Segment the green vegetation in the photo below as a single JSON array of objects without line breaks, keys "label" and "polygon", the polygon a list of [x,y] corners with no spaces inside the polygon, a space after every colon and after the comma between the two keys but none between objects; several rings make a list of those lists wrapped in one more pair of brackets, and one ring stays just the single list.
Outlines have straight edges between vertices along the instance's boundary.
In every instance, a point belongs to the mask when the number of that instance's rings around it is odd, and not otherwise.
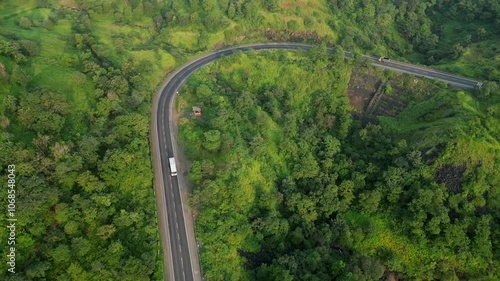
[{"label": "green vegetation", "polygon": [[[149,130],[150,99],[165,70],[175,64],[175,60],[164,51],[126,49],[120,54],[111,55],[109,48],[117,45],[103,45],[97,40],[99,27],[91,23],[88,12],[60,7],[51,2],[26,1],[23,7],[12,5],[15,1],[0,2],[0,83],[1,113],[0,160],[2,178],[6,179],[6,166],[13,163],[16,167],[16,275],[3,269],[0,280],[143,280],[162,279],[162,257],[157,255],[156,206],[152,188],[152,171],[148,138]],[[0,240],[7,241],[7,231],[0,231]],[[1,247],[0,252],[5,258],[8,247]],[[3,215],[0,220],[3,225],[8,225]]]},{"label": "green vegetation", "polygon": [[498,209],[500,179],[498,175],[500,116],[495,110],[499,97],[476,100],[470,93],[433,86],[424,87],[419,96],[403,97],[411,101],[405,110],[395,117],[380,117],[379,124],[362,125],[360,121],[352,119],[345,93],[352,67],[341,58],[319,47],[308,54],[277,52],[240,54],[220,60],[192,76],[180,98],[179,105],[200,105],[205,115],[191,119],[181,119],[181,135],[188,157],[192,159],[191,179],[196,186],[192,200],[193,206],[199,211],[197,219],[197,237],[203,244],[200,255],[204,272],[209,280],[379,280],[383,275],[407,279],[444,280],[470,279],[495,280],[499,276],[498,214],[492,210]]},{"label": "green vegetation", "polygon": [[[172,39],[162,41],[177,46],[183,45],[192,50],[208,48],[221,45],[265,40],[314,41],[323,41],[329,44],[340,44],[345,50],[360,51],[376,55],[386,54],[419,63],[434,65],[439,68],[484,80],[499,81],[498,51],[500,7],[496,0],[465,2],[460,0],[444,1],[429,1],[421,0],[408,2],[391,0],[363,1],[340,0],[328,1],[289,1],[273,0],[251,1],[204,0],[176,2],[167,13],[165,21],[168,31],[161,34]],[[200,39],[196,47],[197,33]],[[204,28],[210,33],[203,33]]]},{"label": "green vegetation", "polygon": [[[341,63],[340,52],[328,55],[323,46],[307,57],[303,54],[276,52],[263,57],[255,54],[238,55],[212,66],[218,77],[203,69],[190,83],[185,102],[203,105],[204,117],[191,121],[182,118],[184,142],[197,154],[190,175],[197,188],[194,200],[199,209],[199,236],[205,243],[201,254],[209,279],[286,279],[370,278],[379,276],[383,268],[411,278],[472,278],[497,275],[498,241],[489,238],[498,237],[498,218],[491,215],[498,206],[498,174],[498,106],[500,5],[494,0],[469,1],[455,0],[375,1],[327,0],[209,0],[167,1],[145,0],[0,0],[0,177],[5,180],[7,164],[16,164],[18,233],[16,276],[1,272],[1,280],[146,280],[162,278],[162,260],[158,255],[148,131],[152,96],[165,76],[195,55],[217,48],[253,42],[280,41],[323,43],[359,53],[390,56],[451,71],[487,82],[476,96],[437,88],[421,94],[398,116],[380,118],[379,125],[364,127],[351,119],[345,93],[352,66]],[[442,170],[443,177],[458,170],[464,174],[458,191],[443,190],[443,183],[435,183],[432,176]],[[387,195],[383,174],[394,175],[394,191]],[[418,211],[431,203],[445,206],[423,215]],[[220,225],[229,226],[217,237],[210,236]],[[386,87],[387,95],[397,96],[397,86]],[[450,227],[446,227],[445,207],[449,210]],[[417,161],[412,151],[420,151],[422,162]],[[0,241],[6,241],[7,231],[0,231]],[[423,197],[424,203],[411,203],[411,199]],[[0,246],[0,255],[5,257],[7,248]],[[200,196],[213,192],[221,197]],[[429,204],[428,196],[439,198]],[[432,191],[420,191],[421,185]]]}]

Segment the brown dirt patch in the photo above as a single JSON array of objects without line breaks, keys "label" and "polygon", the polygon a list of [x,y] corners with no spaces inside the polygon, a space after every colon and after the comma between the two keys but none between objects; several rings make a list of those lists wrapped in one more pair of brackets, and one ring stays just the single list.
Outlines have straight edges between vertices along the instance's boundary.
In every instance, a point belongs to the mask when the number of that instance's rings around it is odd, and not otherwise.
[{"label": "brown dirt patch", "polygon": [[222,48],[226,46],[225,42],[218,42],[214,44],[213,47],[215,50],[221,49]]},{"label": "brown dirt patch", "polygon": [[[347,92],[350,105],[354,108],[353,115],[362,118],[368,122],[372,122],[376,121],[376,116],[396,116],[406,108],[408,102],[405,98],[411,90],[403,85],[403,77],[397,77],[385,83],[375,74],[370,72],[366,72],[360,69],[354,69],[350,79]],[[386,90],[390,87],[393,90]]]},{"label": "brown dirt patch", "polygon": [[376,91],[378,86],[381,82],[379,78],[375,76],[367,74],[354,70],[351,76],[349,83],[347,92],[349,100],[350,105],[356,110],[354,111],[362,112],[366,109],[371,99]]},{"label": "brown dirt patch", "polygon": [[386,271],[384,273],[383,280],[390,281],[398,281],[399,279],[395,272],[389,272],[386,268]]},{"label": "brown dirt patch", "polygon": [[446,187],[448,192],[455,194],[462,192],[462,176],[466,169],[466,165],[455,166],[448,164],[444,164],[438,171],[436,175],[436,179],[438,183],[444,183]]},{"label": "brown dirt patch", "polygon": [[77,8],[78,6],[76,4],[74,0],[60,0],[60,5],[65,7],[72,8]]},{"label": "brown dirt patch", "polygon": [[4,77],[8,76],[7,75],[4,64],[0,62],[0,76]]},{"label": "brown dirt patch", "polygon": [[402,111],[403,111],[407,104],[403,101],[395,94],[396,92],[395,90],[394,93],[390,96],[386,94],[382,97],[376,109],[373,113],[373,115],[378,116],[378,115],[389,116],[393,117],[400,113]]},{"label": "brown dirt patch", "polygon": [[306,6],[306,3],[301,1],[298,1],[294,3],[290,2],[283,2],[281,6],[281,8],[286,9],[287,9],[293,6],[296,7],[302,7]]},{"label": "brown dirt patch", "polygon": [[[288,30],[266,29],[262,34],[262,36],[266,37],[268,40],[278,42],[299,42],[310,41],[318,43],[324,39],[315,31],[293,32]],[[257,35],[252,38],[258,37]]]}]

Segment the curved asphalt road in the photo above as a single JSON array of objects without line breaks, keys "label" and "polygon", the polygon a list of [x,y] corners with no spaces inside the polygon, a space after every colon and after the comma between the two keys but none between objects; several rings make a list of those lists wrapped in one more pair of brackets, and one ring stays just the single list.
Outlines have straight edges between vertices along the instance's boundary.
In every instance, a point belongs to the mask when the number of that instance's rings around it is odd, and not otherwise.
[{"label": "curved asphalt road", "polygon": [[456,87],[470,90],[479,87],[483,84],[474,80],[465,78],[447,73],[435,70],[428,68],[406,63],[395,61],[383,62],[379,62],[377,57],[369,56],[363,56],[370,60],[374,66],[380,67],[395,71],[414,75],[418,77],[423,77],[431,79],[437,79],[441,81]]},{"label": "curved asphalt road", "polygon": [[[192,224],[184,219],[190,212],[183,201],[179,183],[183,181],[182,174],[187,171],[179,171],[179,177],[171,177],[168,158],[177,156],[177,146],[174,131],[175,126],[172,122],[172,115],[175,95],[188,77],[198,69],[224,56],[230,55],[237,51],[287,49],[296,49],[309,50],[314,46],[310,45],[291,43],[266,43],[241,46],[222,50],[200,57],[183,66],[169,77],[164,83],[155,97],[152,115],[152,131],[153,153],[155,172],[155,186],[161,231],[161,235],[164,253],[164,274],[166,280],[184,281],[201,280],[201,276],[197,250]],[[380,63],[376,57],[364,56],[376,66],[421,77],[437,79],[460,88],[472,89],[477,86],[479,82],[431,69],[395,61]],[[344,57],[349,57],[350,53],[346,52]]]}]

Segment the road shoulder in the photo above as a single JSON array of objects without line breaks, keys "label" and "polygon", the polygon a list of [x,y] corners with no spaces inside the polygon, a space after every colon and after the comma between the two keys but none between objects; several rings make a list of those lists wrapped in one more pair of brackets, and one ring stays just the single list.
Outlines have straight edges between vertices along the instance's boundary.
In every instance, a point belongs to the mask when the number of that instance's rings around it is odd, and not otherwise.
[{"label": "road shoulder", "polygon": [[178,122],[179,116],[175,104],[176,95],[172,98],[171,107],[171,116],[172,140],[174,154],[177,160],[178,170],[178,182],[181,193],[183,209],[189,249],[194,280],[198,281],[202,281],[202,274],[200,266],[197,242],[195,237],[194,218],[193,213],[189,204],[189,196],[192,191],[192,185],[189,180],[188,175],[189,173],[190,163],[186,158],[184,152],[184,148],[178,144]]}]

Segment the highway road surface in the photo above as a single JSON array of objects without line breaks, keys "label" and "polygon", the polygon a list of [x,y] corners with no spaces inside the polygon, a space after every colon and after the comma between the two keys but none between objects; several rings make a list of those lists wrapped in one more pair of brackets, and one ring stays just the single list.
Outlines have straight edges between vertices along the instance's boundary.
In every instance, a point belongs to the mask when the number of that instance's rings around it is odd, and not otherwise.
[{"label": "highway road surface", "polygon": [[377,57],[369,56],[363,56],[370,60],[374,66],[380,67],[399,72],[404,73],[415,75],[417,77],[432,79],[437,79],[441,81],[449,84],[456,87],[470,90],[481,86],[482,84],[478,81],[473,80],[428,68],[410,64],[391,60],[386,62],[379,62]]},{"label": "highway road surface", "polygon": [[[189,76],[198,69],[224,56],[230,55],[237,51],[287,49],[294,49],[309,50],[314,46],[310,45],[291,43],[265,43],[240,46],[211,53],[197,58],[183,66],[167,78],[155,97],[152,115],[152,132],[153,154],[155,173],[155,188],[161,237],[163,247],[165,280],[185,281],[202,280],[192,220],[185,220],[192,215],[180,189],[185,189],[183,174],[188,171],[178,170],[179,176],[171,176],[168,158],[178,156],[175,132],[175,125],[172,120],[174,101],[177,92]],[[376,66],[404,73],[412,74],[418,77],[425,77],[431,79],[437,79],[457,87],[467,89],[473,89],[479,85],[477,81],[423,67],[395,61],[379,62],[377,57],[364,56]],[[345,52],[345,58],[349,57],[351,53]]]}]

